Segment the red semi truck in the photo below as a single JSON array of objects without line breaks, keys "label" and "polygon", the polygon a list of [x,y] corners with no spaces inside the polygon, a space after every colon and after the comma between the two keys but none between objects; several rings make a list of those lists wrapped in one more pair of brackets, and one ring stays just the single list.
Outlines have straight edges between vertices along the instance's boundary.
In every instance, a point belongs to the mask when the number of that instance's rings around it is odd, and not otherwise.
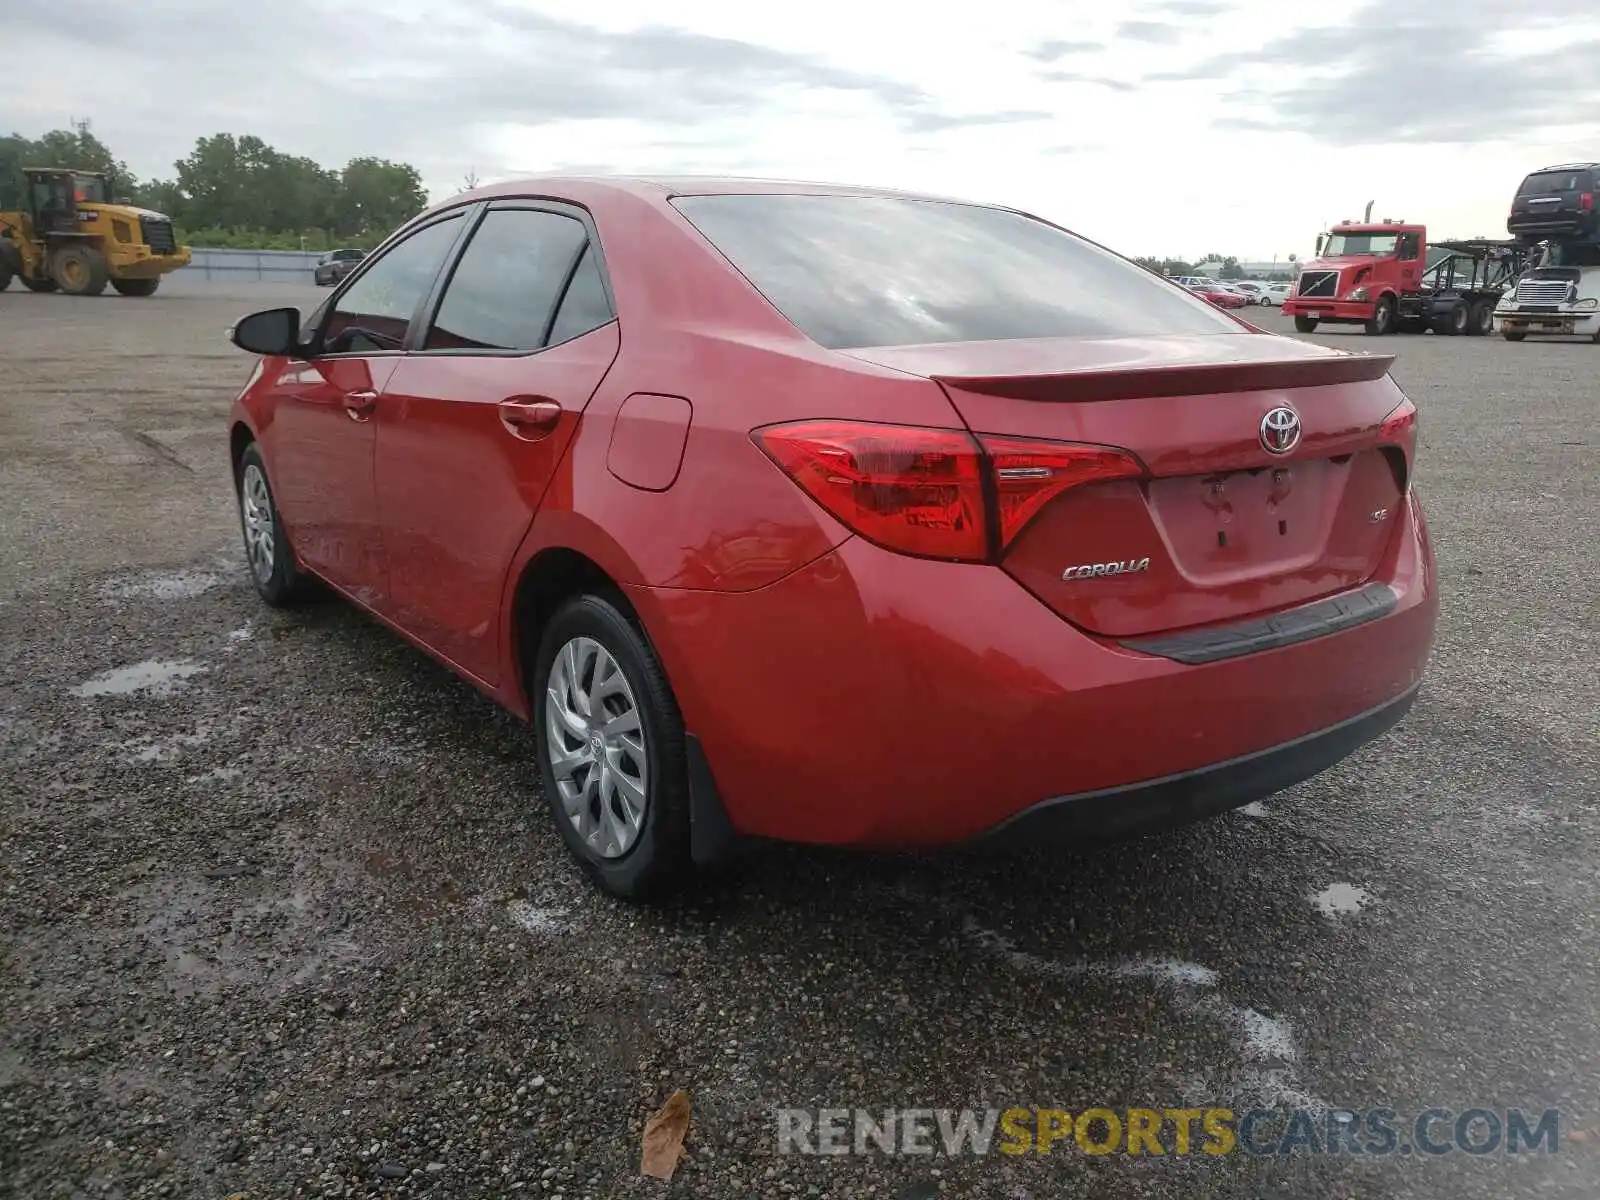
[{"label": "red semi truck", "polygon": [[1281,312],[1294,318],[1297,331],[1310,333],[1321,323],[1363,325],[1370,335],[1400,332],[1481,335],[1493,332],[1495,308],[1501,296],[1512,287],[1526,257],[1526,249],[1514,242],[1485,240],[1441,242],[1430,247],[1425,226],[1385,220],[1380,222],[1342,222],[1318,239],[1317,259],[1302,265],[1295,285]]}]

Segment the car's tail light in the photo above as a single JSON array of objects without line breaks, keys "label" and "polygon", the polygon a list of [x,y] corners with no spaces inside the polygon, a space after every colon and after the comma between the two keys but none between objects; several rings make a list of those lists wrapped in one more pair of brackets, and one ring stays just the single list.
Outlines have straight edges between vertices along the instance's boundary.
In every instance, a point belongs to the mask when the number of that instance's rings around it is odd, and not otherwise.
[{"label": "car's tail light", "polygon": [[1585,212],[1592,211],[1594,207],[1594,194],[1591,192],[1584,192],[1579,195],[1579,204],[1580,210]]},{"label": "car's tail light", "polygon": [[1037,513],[1053,499],[1071,488],[1094,482],[1143,476],[1144,470],[1138,460],[1123,450],[1102,446],[1023,440],[979,435],[994,476],[1000,550],[1007,548]]},{"label": "car's tail light", "polygon": [[1398,485],[1403,493],[1408,491],[1416,452],[1418,417],[1417,409],[1410,399],[1406,397],[1382,422],[1379,433],[1380,445],[1388,457]]},{"label": "car's tail light", "polygon": [[1048,502],[1069,488],[1101,480],[1142,476],[1144,467],[1129,453],[1108,447],[985,436],[976,438],[965,431],[847,421],[819,420],[771,426],[753,432],[757,443],[811,498],[853,532],[887,549],[915,556],[970,562],[994,561]]}]

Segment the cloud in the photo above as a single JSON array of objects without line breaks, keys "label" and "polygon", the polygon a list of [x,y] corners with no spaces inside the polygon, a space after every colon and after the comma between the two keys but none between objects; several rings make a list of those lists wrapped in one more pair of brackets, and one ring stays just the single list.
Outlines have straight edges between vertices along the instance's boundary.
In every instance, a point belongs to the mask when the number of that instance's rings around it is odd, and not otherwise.
[{"label": "cloud", "polygon": [[1183,27],[1166,22],[1149,20],[1134,20],[1121,22],[1116,28],[1116,38],[1158,45],[1174,45],[1183,39],[1184,33]]},{"label": "cloud", "polygon": [[1105,49],[1104,43],[1095,41],[1050,39],[1039,43],[1024,52],[1030,57],[1042,62],[1055,62],[1067,57],[1098,52]]},{"label": "cloud", "polygon": [[1051,70],[1039,73],[1041,78],[1048,81],[1062,83],[1080,83],[1098,86],[1125,93],[1135,91],[1138,85],[1134,81],[1102,75],[1086,74],[1065,70]]},{"label": "cloud", "polygon": [[[222,129],[253,132],[286,151],[311,154],[332,166],[373,150],[380,130],[383,155],[415,162],[428,178],[455,177],[465,157],[493,170],[492,146],[505,128],[535,129],[575,122],[628,122],[678,133],[765,113],[780,113],[827,94],[881,113],[912,135],[1043,119],[1051,115],[1037,110],[966,111],[945,104],[917,84],[837,64],[818,55],[662,24],[609,31],[500,0],[465,0],[432,12],[370,0],[279,0],[269,21],[242,38],[235,13],[211,0],[151,0],[135,8],[106,8],[96,0],[10,0],[6,22],[8,47],[35,47],[31,62],[74,61],[72,112],[92,103],[105,118],[96,128],[140,173],[165,175],[198,135]],[[174,115],[193,112],[196,97],[205,97],[205,127],[175,132]],[[580,133],[573,131],[571,161],[592,161]],[[39,118],[42,128],[65,123],[62,113]],[[163,151],[133,155],[131,142]],[[45,94],[22,81],[22,94]]]},{"label": "cloud", "polygon": [[965,114],[930,111],[905,113],[903,122],[908,131],[914,133],[934,133],[957,129],[1053,119],[1057,114],[1042,110],[1007,110],[996,112]]},{"label": "cloud", "polygon": [[[1306,133],[1333,145],[1474,143],[1521,136],[1563,121],[1564,114],[1590,114],[1600,109],[1600,31],[1575,24],[1566,12],[1538,11],[1479,0],[1453,0],[1449,6],[1425,10],[1400,7],[1381,0],[1355,12],[1347,24],[1307,27],[1270,40],[1257,49],[1224,51],[1182,69],[1145,74],[1143,83],[1186,81],[1236,85],[1226,95],[1228,112],[1214,123],[1224,129]],[[1518,48],[1518,40],[1542,33],[1540,49]]]}]

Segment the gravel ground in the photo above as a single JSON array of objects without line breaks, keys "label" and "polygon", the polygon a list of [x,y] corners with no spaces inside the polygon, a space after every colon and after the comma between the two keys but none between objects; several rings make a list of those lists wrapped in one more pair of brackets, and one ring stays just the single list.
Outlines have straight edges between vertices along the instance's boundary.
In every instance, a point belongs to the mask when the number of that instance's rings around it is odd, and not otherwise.
[{"label": "gravel ground", "polygon": [[[1446,606],[1423,698],[1400,729],[1315,781],[1203,826],[1098,851],[998,861],[766,851],[667,910],[623,907],[583,884],[541,811],[528,731],[373,623],[332,601],[289,616],[258,605],[242,572],[221,420],[249,365],[222,336],[234,314],[276,302],[315,303],[315,289],[173,281],[151,300],[0,294],[0,1195],[23,1197],[425,1196],[974,1197],[1181,1196],[1594,1196],[1600,1189],[1600,907],[1597,903],[1597,405],[1600,346],[1415,337],[1385,341],[1424,417],[1420,477],[1442,564]],[[819,1157],[776,1154],[777,1106],[1235,1106],[1564,1110],[1556,1155],[1088,1158],[1069,1145],[1050,1156]],[[687,1156],[671,1185],[638,1178],[641,1124],[679,1086],[695,1101]],[[1342,331],[1315,340],[1371,347]]]}]

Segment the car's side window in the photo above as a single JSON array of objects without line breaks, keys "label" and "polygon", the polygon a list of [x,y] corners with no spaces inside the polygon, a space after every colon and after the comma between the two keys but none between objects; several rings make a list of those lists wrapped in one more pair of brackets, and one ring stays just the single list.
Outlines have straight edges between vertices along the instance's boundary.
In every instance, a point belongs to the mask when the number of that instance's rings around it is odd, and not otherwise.
[{"label": "car's side window", "polygon": [[483,350],[529,352],[544,347],[553,312],[577,258],[587,242],[587,228],[576,218],[546,211],[522,209],[498,209],[487,212],[467,245],[444,292],[439,308],[422,348],[426,350]]},{"label": "car's side window", "polygon": [[547,344],[553,346],[580,336],[610,322],[614,315],[606,291],[597,256],[591,243],[584,251],[560,304]]},{"label": "car's side window", "polygon": [[337,300],[322,331],[323,353],[367,353],[402,350],[408,326],[429,290],[462,227],[461,216],[453,216],[424,227],[389,249],[374,261]]},{"label": "car's side window", "polygon": [[1402,261],[1409,261],[1414,260],[1418,257],[1420,249],[1420,241],[1417,235],[1413,233],[1399,235],[1397,258]]}]

